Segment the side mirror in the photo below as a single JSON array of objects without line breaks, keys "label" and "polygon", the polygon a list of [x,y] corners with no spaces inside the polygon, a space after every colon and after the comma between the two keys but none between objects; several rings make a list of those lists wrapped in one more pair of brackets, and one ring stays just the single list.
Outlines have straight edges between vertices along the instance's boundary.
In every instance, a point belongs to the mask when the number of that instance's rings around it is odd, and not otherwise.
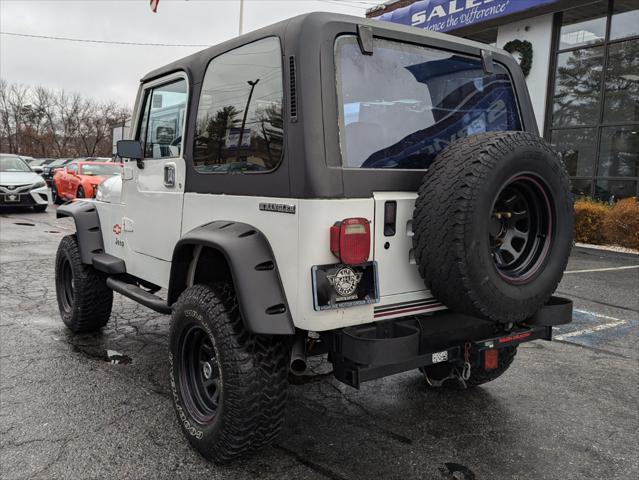
[{"label": "side mirror", "polygon": [[136,140],[119,140],[117,143],[117,155],[122,158],[128,158],[136,161],[139,168],[144,168],[143,157],[144,159],[143,146],[143,142]]},{"label": "side mirror", "polygon": [[30,167],[32,171],[38,174],[42,174],[43,172],[43,168],[40,166],[32,166]]}]

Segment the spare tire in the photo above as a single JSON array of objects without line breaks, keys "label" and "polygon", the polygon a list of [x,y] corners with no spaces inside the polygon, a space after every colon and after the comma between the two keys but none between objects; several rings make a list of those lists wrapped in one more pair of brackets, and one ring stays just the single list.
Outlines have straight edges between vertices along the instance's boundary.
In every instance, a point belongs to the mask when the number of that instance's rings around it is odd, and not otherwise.
[{"label": "spare tire", "polygon": [[454,311],[503,323],[520,322],[536,313],[548,300],[557,287],[567,263],[572,244],[573,212],[568,176],[561,160],[546,141],[534,134],[523,132],[493,132],[474,135],[454,142],[436,157],[425,176],[416,201],[413,217],[413,247],[420,274],[433,295]]}]

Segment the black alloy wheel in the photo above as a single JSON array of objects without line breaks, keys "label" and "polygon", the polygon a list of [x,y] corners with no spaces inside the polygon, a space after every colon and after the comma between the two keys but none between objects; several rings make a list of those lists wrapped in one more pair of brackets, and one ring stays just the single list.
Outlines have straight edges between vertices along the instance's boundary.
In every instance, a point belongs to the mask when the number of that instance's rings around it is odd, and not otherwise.
[{"label": "black alloy wheel", "polygon": [[69,258],[65,256],[61,260],[59,267],[59,284],[58,286],[60,303],[62,308],[65,312],[69,313],[73,310],[74,302],[74,287],[73,270]]},{"label": "black alloy wheel", "polygon": [[222,386],[222,377],[212,340],[204,329],[199,324],[193,324],[184,332],[179,346],[178,357],[180,361],[180,385],[185,406],[193,418],[205,426],[214,420],[219,405]]},{"label": "black alloy wheel", "polygon": [[85,194],[84,190],[82,186],[80,186],[77,191],[76,198],[85,198]]},{"label": "black alloy wheel", "polygon": [[489,223],[489,246],[495,267],[500,275],[509,283],[520,284],[530,281],[545,263],[550,249],[555,218],[553,206],[543,180],[531,173],[516,176],[507,182],[498,195],[494,203]]}]

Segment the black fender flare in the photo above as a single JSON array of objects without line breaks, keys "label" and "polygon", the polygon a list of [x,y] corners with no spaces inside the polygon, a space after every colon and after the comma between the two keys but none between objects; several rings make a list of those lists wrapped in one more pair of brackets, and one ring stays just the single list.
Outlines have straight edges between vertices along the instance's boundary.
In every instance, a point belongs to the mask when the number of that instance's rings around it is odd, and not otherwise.
[{"label": "black fender flare", "polygon": [[70,217],[74,219],[76,227],[77,239],[80,251],[82,263],[92,265],[94,256],[104,252],[104,247],[98,213],[96,208],[93,202],[81,201],[75,201],[59,206],[56,211],[56,218]]},{"label": "black fender flare", "polygon": [[244,324],[248,331],[257,334],[282,335],[293,335],[295,331],[290,311],[273,252],[265,235],[256,228],[245,223],[226,221],[216,221],[188,231],[177,243],[173,253],[168,293],[168,304],[173,304],[185,286],[188,269],[192,258],[186,258],[186,252],[190,253],[194,247],[200,246],[213,249],[222,254],[226,261],[230,270]]}]

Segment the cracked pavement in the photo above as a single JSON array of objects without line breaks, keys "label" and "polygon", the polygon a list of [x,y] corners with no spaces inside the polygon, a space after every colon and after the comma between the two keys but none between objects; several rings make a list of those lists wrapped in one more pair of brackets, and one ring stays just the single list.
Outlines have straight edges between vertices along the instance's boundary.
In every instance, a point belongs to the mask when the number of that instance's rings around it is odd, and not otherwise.
[{"label": "cracked pavement", "polygon": [[[55,249],[62,236],[74,231],[70,219],[55,220],[53,206],[44,215],[24,211],[0,212],[0,479],[53,478],[91,478],[348,479],[626,479],[639,477],[639,428],[638,301],[639,269],[567,274],[558,290],[575,298],[575,322],[558,330],[564,341],[524,343],[511,369],[491,384],[469,391],[429,390],[416,370],[365,384],[357,391],[325,375],[331,368],[322,358],[312,362],[313,372],[320,375],[303,384],[290,386],[286,428],[276,445],[223,468],[207,462],[190,448],[178,426],[169,395],[166,355],[169,320],[116,294],[111,321],[100,334],[73,335],[66,331],[58,315],[53,277]],[[567,270],[574,271],[639,264],[639,256],[576,249]]]}]

